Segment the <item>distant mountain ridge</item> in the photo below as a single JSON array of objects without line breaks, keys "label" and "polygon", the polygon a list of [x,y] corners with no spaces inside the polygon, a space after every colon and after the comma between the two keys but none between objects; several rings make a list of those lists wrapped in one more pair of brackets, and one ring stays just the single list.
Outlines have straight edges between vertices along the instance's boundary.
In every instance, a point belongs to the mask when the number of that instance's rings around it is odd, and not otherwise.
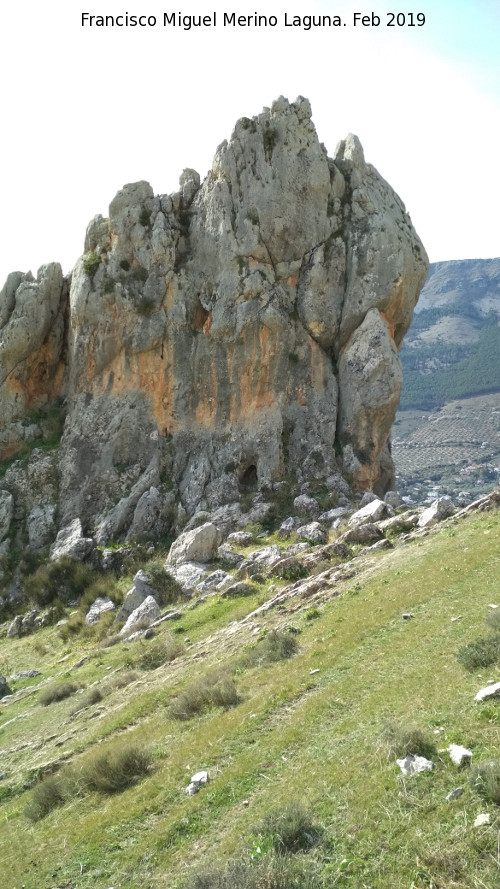
[{"label": "distant mountain ridge", "polygon": [[500,390],[500,258],[448,261],[431,264],[427,280],[415,310],[411,326],[400,352],[403,369],[403,384],[400,409],[414,408],[428,410],[439,406],[454,398],[462,398]]},{"label": "distant mountain ridge", "polygon": [[403,368],[403,384],[400,405],[393,428],[392,455],[396,466],[398,489],[418,502],[433,498],[438,492],[468,499],[487,489],[500,475],[500,258],[441,262],[432,264],[413,316],[412,323],[400,352]]}]

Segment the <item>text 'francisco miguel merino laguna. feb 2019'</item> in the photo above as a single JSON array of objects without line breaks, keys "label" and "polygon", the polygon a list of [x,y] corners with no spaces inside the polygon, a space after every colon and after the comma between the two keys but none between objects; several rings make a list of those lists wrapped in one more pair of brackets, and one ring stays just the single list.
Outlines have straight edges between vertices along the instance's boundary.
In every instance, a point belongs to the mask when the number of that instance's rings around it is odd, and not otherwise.
[{"label": "text 'francisco miguel merino laguna. feb 2019'", "polygon": [[382,14],[353,12],[348,18],[337,15],[305,15],[286,13],[279,15],[261,15],[256,12],[244,15],[233,12],[219,12],[215,11],[209,14],[187,14],[180,12],[164,12],[162,16],[143,14],[132,14],[128,12],[116,15],[96,15],[85,12],[81,12],[81,24],[83,28],[100,27],[150,27],[175,28],[186,31],[196,28],[210,29],[219,27],[228,28],[300,28],[306,31],[317,28],[366,27],[422,27],[426,22],[425,14],[421,12],[389,12]]}]

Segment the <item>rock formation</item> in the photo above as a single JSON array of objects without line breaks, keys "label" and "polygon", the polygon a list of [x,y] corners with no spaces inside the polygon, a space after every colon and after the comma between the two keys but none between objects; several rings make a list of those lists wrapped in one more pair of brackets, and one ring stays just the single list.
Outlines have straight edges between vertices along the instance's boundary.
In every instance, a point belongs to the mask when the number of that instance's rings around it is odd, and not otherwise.
[{"label": "rock formation", "polygon": [[[146,181],[125,186],[110,203],[108,220],[97,215],[86,229],[85,252],[67,281],[57,264],[42,267],[35,282],[30,275],[10,274],[0,298],[0,443],[2,458],[40,434],[39,423],[49,407],[63,403],[66,420],[57,458],[58,486],[43,503],[57,505],[56,530],[80,518],[85,533],[103,542],[135,530],[166,527],[179,508],[183,516],[236,501],[248,486],[264,490],[295,473],[298,481],[325,480],[340,471],[357,488],[383,493],[394,481],[388,441],[402,383],[398,352],[427,272],[427,256],[400,199],[366,160],[357,137],[350,135],[340,143],[332,160],[318,141],[307,99],[290,103],[281,98],[255,118],[238,120],[230,141],[221,143],[204,183],[193,169],[183,171],[178,194],[156,197]],[[0,486],[17,500],[24,497],[20,464],[13,464]]]}]

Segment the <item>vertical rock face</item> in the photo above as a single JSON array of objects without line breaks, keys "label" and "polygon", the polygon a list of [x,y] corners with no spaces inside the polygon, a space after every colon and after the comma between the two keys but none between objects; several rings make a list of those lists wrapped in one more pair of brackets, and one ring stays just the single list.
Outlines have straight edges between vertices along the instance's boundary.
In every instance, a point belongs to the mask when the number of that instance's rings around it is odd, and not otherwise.
[{"label": "vertical rock face", "polygon": [[68,295],[68,282],[63,279],[61,267],[55,262],[40,268],[36,281],[31,275],[14,272],[9,275],[0,295],[0,455],[4,457],[15,451],[21,441],[30,440],[33,430],[28,411],[47,406],[64,392],[66,380],[64,357],[65,324]]},{"label": "vertical rock face", "polygon": [[47,403],[62,393],[67,399],[67,418],[59,455],[59,525],[79,516],[87,529],[107,537],[127,531],[146,492],[172,489],[188,513],[238,500],[241,487],[253,482],[262,487],[287,478],[292,468],[300,480],[326,478],[340,468],[357,487],[384,491],[394,480],[388,440],[402,382],[398,351],[427,271],[427,257],[398,196],[365,160],[358,139],[352,135],[340,143],[332,160],[318,141],[307,100],[300,98],[293,104],[282,98],[256,118],[239,120],[230,141],[219,145],[211,171],[201,185],[196,171],[184,170],[177,195],[155,197],[146,181],[124,187],[110,204],[108,221],[98,216],[88,226],[84,254],[73,271],[67,311],[65,283],[57,266],[44,267],[35,283],[10,276],[0,302],[0,343],[1,401],[8,406],[1,445],[42,390]]}]

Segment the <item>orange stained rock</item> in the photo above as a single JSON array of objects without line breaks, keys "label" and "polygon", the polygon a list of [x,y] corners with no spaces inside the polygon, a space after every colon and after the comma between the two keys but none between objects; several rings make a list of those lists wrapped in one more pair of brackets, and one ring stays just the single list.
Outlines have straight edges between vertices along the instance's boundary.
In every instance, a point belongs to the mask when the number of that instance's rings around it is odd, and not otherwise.
[{"label": "orange stained rock", "polygon": [[297,285],[299,278],[299,271],[297,270],[296,272],[291,275],[287,278],[286,282],[289,287],[293,288]]},{"label": "orange stained rock", "polygon": [[386,323],[388,328],[389,336],[394,340],[395,323],[391,316],[384,312],[379,310],[379,314]]},{"label": "orange stained rock", "polygon": [[205,336],[210,336],[212,323],[212,314],[209,312],[206,320],[203,326],[202,330]]},{"label": "orange stained rock", "polygon": [[15,374],[15,370],[10,373],[5,382],[6,391],[14,398],[21,397],[24,401],[25,411],[48,404],[62,393],[65,380],[65,368],[62,362],[57,360],[48,343],[44,343],[38,350],[27,357],[24,363],[22,382]]}]

